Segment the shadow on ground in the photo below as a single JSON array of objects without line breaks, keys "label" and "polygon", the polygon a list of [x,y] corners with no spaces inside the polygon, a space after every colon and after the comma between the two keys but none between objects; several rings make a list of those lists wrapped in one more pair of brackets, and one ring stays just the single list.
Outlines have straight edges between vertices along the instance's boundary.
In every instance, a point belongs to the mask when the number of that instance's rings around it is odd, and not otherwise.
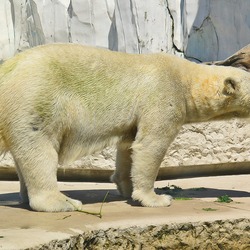
[{"label": "shadow on ground", "polygon": [[178,197],[197,198],[216,198],[220,196],[228,195],[230,197],[238,197],[236,198],[250,197],[250,192],[243,191],[237,190],[216,189],[210,188],[206,188],[200,187],[202,188],[196,188],[184,189],[177,187],[173,187],[175,188],[171,189],[168,187],[163,187],[165,188],[160,188],[156,190],[157,193],[162,194],[166,194],[170,195],[174,197]]},{"label": "shadow on ground", "polygon": [[[116,190],[112,190],[106,189],[108,190],[78,190],[62,191],[63,193],[71,198],[80,200],[85,204],[89,204],[102,203],[107,193],[108,193],[107,197],[105,201],[106,202],[122,201],[125,199],[119,195]],[[30,211],[29,205],[27,204],[22,203],[20,198],[19,193],[15,192],[14,193],[10,193],[0,194],[0,206],[5,206],[18,208],[29,209]]]},{"label": "shadow on ground", "polygon": [[[173,190],[168,187],[163,188],[158,188],[154,191],[159,194],[166,194],[170,195],[174,197],[197,198],[216,198],[220,196],[227,195],[232,198],[239,197],[237,198],[246,197],[250,197],[250,192],[235,190],[229,190],[206,188],[199,188],[183,189],[176,187]],[[85,204],[89,204],[102,203],[107,193],[109,193],[105,201],[106,202],[126,201],[129,204],[133,206],[138,206],[139,204],[131,200],[127,200],[122,197],[118,194],[116,190],[112,189],[108,189],[104,190],[77,190],[63,191],[64,194],[74,199],[80,200]],[[0,194],[0,206],[6,206],[10,207],[21,208],[30,210],[28,204],[22,204],[19,197],[19,193],[15,192],[15,193]]]}]

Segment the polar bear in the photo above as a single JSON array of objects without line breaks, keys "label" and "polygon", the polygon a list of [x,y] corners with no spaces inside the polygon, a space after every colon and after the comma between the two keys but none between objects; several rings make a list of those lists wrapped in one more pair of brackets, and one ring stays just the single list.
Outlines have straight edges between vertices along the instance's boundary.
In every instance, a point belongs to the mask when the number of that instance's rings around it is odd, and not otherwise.
[{"label": "polar bear", "polygon": [[33,210],[53,212],[60,211],[71,211],[81,209],[82,203],[65,196],[58,190],[56,173],[58,164],[64,164],[113,144],[117,144],[116,170],[111,179],[117,186],[120,193],[125,197],[131,197],[147,207],[169,206],[172,198],[166,195],[157,195],[154,191],[154,184],[160,165],[169,146],[185,123],[197,122],[234,117],[248,117],[250,108],[250,74],[242,70],[230,67],[201,65],[165,53],[142,55],[128,54],[74,44],[52,44],[37,47],[21,53],[3,63],[0,67],[0,149],[2,153],[10,151],[15,161],[20,183],[22,199],[28,202]]}]

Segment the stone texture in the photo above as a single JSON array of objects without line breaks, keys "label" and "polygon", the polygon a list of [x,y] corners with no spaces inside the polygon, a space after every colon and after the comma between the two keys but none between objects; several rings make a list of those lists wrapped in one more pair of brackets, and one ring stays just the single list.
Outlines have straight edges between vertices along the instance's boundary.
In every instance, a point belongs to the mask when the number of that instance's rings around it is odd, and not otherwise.
[{"label": "stone texture", "polygon": [[[191,60],[202,61],[212,61],[223,60],[249,43],[250,21],[250,4],[244,0],[223,0],[219,1],[213,0],[177,1],[150,0],[146,1],[138,0],[125,1],[119,0],[92,1],[82,0],[59,0],[55,1],[47,0],[42,1],[36,0],[1,0],[0,5],[0,61],[4,60],[21,51],[40,44],[56,42],[70,42],[86,44],[132,53],[144,53],[164,51],[187,57]],[[209,123],[185,126],[169,150],[164,162],[165,165],[201,164],[221,162],[248,161],[249,157],[247,152],[250,145],[249,132],[249,123],[234,120],[229,122]],[[73,166],[77,167],[82,166],[103,167],[114,168],[115,149],[105,149],[101,155],[97,154],[76,162]],[[8,154],[0,163],[1,166],[14,164]]]},{"label": "stone texture", "polygon": [[66,240],[58,241],[53,241],[40,247],[33,248],[29,248],[29,250],[38,249],[42,250],[49,249],[64,249],[62,250],[71,249],[92,249],[90,250],[113,249],[115,250],[124,249],[132,250],[137,249],[147,250],[164,249],[170,249],[201,250],[205,249],[210,250],[224,249],[237,250],[250,249],[250,234],[249,219],[239,219],[237,220],[232,220],[208,222],[196,223],[186,223],[143,227],[133,227],[124,229],[112,228],[105,230],[98,230],[89,232]]},{"label": "stone texture", "polygon": [[207,62],[204,64],[213,65],[211,64],[222,66],[228,66],[237,67],[249,72],[250,72],[250,44],[248,44],[248,45],[244,47],[231,56],[224,60],[223,61]]},{"label": "stone texture", "polygon": [[125,1],[119,0],[92,1],[82,0],[60,0],[54,1],[46,0],[42,1],[34,0],[2,0],[0,4],[0,59],[5,59],[22,50],[41,44],[55,42],[73,42],[105,47],[115,50],[137,53],[142,53],[164,51],[183,54],[190,58],[195,58],[201,61],[207,61],[222,60],[249,43],[250,19],[249,15],[250,5],[247,1],[223,0],[219,1],[213,0],[206,1],[202,0],[189,1],[151,0],[146,1],[138,0]]},{"label": "stone texture", "polygon": [[249,151],[250,143],[249,133],[250,129],[250,125],[248,121],[240,121],[235,119],[235,120],[223,122],[217,122],[188,125],[184,126],[182,130],[168,150],[168,154],[164,162],[168,165],[187,165],[204,164],[224,162],[249,161],[250,159]]}]

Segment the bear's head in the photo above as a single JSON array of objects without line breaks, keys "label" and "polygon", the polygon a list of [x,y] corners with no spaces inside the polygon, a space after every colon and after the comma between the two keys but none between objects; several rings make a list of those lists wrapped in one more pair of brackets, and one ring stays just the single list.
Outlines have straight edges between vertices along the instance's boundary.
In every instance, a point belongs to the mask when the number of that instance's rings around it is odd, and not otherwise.
[{"label": "bear's head", "polygon": [[227,109],[231,110],[230,114],[227,115],[231,116],[233,113],[233,117],[242,118],[250,117],[250,73],[247,72],[240,69],[234,69],[233,72],[232,76],[224,78],[224,84],[222,92],[225,98],[224,100],[225,100],[224,104]]}]

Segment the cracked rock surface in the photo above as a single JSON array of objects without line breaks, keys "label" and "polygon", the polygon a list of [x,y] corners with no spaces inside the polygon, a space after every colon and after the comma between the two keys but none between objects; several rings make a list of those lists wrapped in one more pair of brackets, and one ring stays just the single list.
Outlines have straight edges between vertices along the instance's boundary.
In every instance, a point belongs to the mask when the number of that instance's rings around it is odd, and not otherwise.
[{"label": "cracked rock surface", "polygon": [[[223,60],[249,43],[250,23],[250,4],[244,0],[222,0],[218,1],[212,0],[204,1],[200,0],[190,1],[150,0],[146,1],[138,0],[125,1],[121,0],[90,1],[86,0],[59,0],[55,1],[47,0],[42,1],[36,0],[1,0],[0,5],[0,62],[23,50],[42,44],[57,42],[71,42],[92,45],[132,53],[167,52],[172,53],[198,61],[212,61]],[[182,165],[242,161],[250,161],[248,151],[250,144],[249,134],[250,128],[249,122],[234,120],[233,121],[197,124],[185,126],[170,148],[163,164],[168,165]],[[87,166],[104,168],[114,168],[115,149],[106,149],[100,154],[95,154],[73,164],[76,167]],[[13,166],[12,158],[8,155],[0,162],[0,166]]]},{"label": "cracked rock surface", "polygon": [[[232,220],[197,223],[176,224],[159,226],[150,226],[142,228],[138,227],[134,227],[123,229],[116,229],[112,228],[105,230],[92,231],[82,235],[65,240],[59,241],[53,241],[40,247],[39,250],[48,249],[91,249],[95,250],[104,249],[143,249],[147,250],[162,249],[184,249],[189,250],[198,249],[230,249],[234,250],[239,249],[250,249],[250,243],[249,238],[250,234],[249,219],[239,219],[237,220]],[[36,248],[28,248],[31,250]]]}]

